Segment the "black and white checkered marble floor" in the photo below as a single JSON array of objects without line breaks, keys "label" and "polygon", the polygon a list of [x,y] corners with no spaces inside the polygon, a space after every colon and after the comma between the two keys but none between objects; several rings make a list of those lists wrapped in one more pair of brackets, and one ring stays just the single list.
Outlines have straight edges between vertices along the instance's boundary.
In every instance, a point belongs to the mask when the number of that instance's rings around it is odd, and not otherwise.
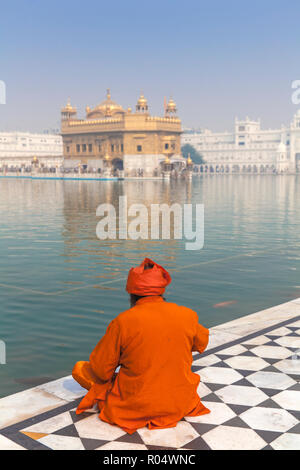
[{"label": "black and white checkered marble floor", "polygon": [[141,429],[132,435],[126,433],[118,427],[102,422],[96,412],[87,412],[77,417],[75,411],[78,400],[4,429],[0,430],[0,445],[8,445],[10,441],[21,448],[32,449],[150,450],[155,449],[185,449],[189,450],[246,449],[258,450],[263,449],[300,449],[300,318],[297,317],[243,338],[217,347],[201,355],[194,355],[193,371],[201,375],[201,382],[198,391],[204,405],[210,409],[211,413],[204,416],[185,418],[174,428],[155,430]]}]

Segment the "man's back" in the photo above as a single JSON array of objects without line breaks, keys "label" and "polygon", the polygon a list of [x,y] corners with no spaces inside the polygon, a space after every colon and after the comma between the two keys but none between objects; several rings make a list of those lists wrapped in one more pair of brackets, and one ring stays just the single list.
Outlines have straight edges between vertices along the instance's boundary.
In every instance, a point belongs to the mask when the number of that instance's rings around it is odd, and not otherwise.
[{"label": "man's back", "polygon": [[[114,321],[114,325],[106,342],[101,341],[95,349],[90,358],[93,370],[101,379],[105,380],[107,372],[102,361],[100,369],[98,366],[104,351],[110,348],[109,344],[119,345],[118,362],[121,367],[100,415],[105,421],[117,423],[121,427],[130,429],[139,421],[150,427],[164,427],[172,425],[198,407],[201,403],[196,391],[201,377],[191,372],[192,356],[192,349],[201,351],[206,347],[208,339],[208,330],[198,324],[198,318],[196,313],[190,309],[166,302],[160,296],[140,299],[134,307],[120,314]],[[112,358],[112,350],[108,356]]]},{"label": "man's back", "polygon": [[[75,413],[79,414],[97,403],[100,411],[99,418],[111,424],[116,424],[131,434],[139,428],[146,426],[150,429],[173,427],[185,416],[196,416],[210,412],[203,406],[197,393],[200,376],[191,372],[192,358],[192,351],[203,352],[208,342],[208,330],[199,324],[197,314],[190,309],[166,302],[162,296],[166,287],[171,283],[171,277],[167,271],[148,257],[138,266],[129,270],[126,289],[130,296],[131,308],[118,315],[109,325],[105,334],[90,355],[90,361],[80,361],[76,363],[72,373],[74,379],[89,391],[79,404]],[[119,373],[115,372],[120,365]]]}]

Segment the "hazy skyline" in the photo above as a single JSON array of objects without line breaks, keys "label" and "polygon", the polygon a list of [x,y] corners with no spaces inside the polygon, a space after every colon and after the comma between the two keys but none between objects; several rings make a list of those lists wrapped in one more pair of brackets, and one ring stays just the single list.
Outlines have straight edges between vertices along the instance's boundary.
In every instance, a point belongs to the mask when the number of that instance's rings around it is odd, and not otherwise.
[{"label": "hazy skyline", "polygon": [[162,114],[164,97],[172,96],[177,104],[178,112],[184,127],[203,127],[218,131],[232,130],[234,117],[261,118],[263,128],[278,127],[282,124],[288,125],[298,107],[291,102],[291,82],[300,78],[300,32],[298,24],[300,5],[297,1],[270,0],[245,2],[234,0],[187,1],[169,0],[147,2],[132,0],[125,2],[114,0],[107,2],[88,0],[84,3],[77,0],[46,1],[30,0],[12,0],[8,2],[1,2],[0,21],[1,66],[0,79],[5,81],[7,89],[7,105],[0,105],[0,130],[40,131],[60,127],[60,110],[69,97],[78,110],[79,117],[84,117],[86,105],[94,106],[104,100],[107,88],[111,89],[112,98],[125,107],[134,107],[141,90],[147,98],[151,114]]}]

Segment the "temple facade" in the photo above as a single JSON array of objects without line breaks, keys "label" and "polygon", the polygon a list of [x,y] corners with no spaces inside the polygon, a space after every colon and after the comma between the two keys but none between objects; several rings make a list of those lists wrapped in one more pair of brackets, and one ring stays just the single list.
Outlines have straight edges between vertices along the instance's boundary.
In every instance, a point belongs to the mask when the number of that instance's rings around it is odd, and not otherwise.
[{"label": "temple facade", "polygon": [[78,166],[91,169],[100,173],[118,174],[122,173],[126,177],[144,176],[153,177],[158,176],[162,173],[166,160],[173,167],[185,165],[185,160],[181,155],[181,122],[177,115],[176,103],[171,99],[164,106],[164,115],[160,117],[150,115],[147,100],[142,93],[138,100],[134,111],[130,108],[125,109],[111,98],[110,90],[107,90],[107,95],[105,100],[94,108],[87,106],[85,119],[78,119],[76,108],[71,105],[70,100],[61,111],[61,133],[63,141],[64,166],[74,167]]},{"label": "temple facade", "polygon": [[63,161],[63,148],[61,136],[56,134],[42,134],[16,131],[14,132],[0,132],[0,170],[4,168],[14,168],[18,169],[30,167],[34,161],[37,165],[51,168],[56,168],[62,165]]},{"label": "temple facade", "polygon": [[205,173],[295,173],[300,171],[300,109],[294,116],[290,126],[283,126],[278,129],[261,129],[260,120],[256,121],[247,118],[244,120],[235,120],[233,132],[225,132],[215,133],[209,130],[195,131],[192,130],[186,131],[182,134],[182,145],[189,144],[193,146],[202,156],[205,162],[203,165],[199,165],[199,171]]}]

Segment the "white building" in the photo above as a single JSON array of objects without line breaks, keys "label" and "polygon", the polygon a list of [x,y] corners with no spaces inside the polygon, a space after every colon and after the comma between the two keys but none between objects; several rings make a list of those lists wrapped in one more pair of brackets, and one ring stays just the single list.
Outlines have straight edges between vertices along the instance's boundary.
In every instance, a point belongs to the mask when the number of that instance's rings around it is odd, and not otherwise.
[{"label": "white building", "polygon": [[199,172],[220,173],[237,173],[241,172],[254,173],[294,173],[300,170],[300,109],[295,115],[292,122],[289,127],[283,127],[273,130],[262,130],[260,124],[260,120],[254,122],[248,118],[243,121],[236,119],[233,133],[226,132],[218,133],[214,133],[210,130],[196,131],[185,131],[182,135],[182,145],[189,144],[193,146],[203,157],[205,164],[199,166]]},{"label": "white building", "polygon": [[62,137],[59,135],[43,134],[39,134],[24,132],[0,132],[0,167],[15,167],[19,168],[23,167],[27,167],[31,165],[32,161],[38,162],[39,166],[52,167],[63,164],[63,150]]}]

